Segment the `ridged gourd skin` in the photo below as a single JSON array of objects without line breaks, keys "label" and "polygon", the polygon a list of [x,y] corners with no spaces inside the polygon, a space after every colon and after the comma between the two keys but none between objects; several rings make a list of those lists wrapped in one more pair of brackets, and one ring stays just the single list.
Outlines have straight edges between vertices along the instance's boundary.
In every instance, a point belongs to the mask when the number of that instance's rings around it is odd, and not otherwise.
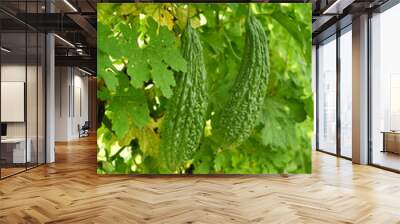
[{"label": "ridged gourd skin", "polygon": [[224,147],[234,147],[239,145],[249,137],[254,128],[263,105],[267,90],[269,71],[269,55],[267,43],[267,36],[261,24],[253,15],[249,15],[246,21],[246,28],[244,53],[241,62],[239,73],[236,78],[233,86],[231,90],[231,95],[226,105],[219,114],[216,114],[215,123],[213,125],[213,135],[216,135],[220,144]]},{"label": "ridged gourd skin", "polygon": [[182,36],[182,54],[187,62],[187,71],[184,73],[177,74],[176,86],[174,90],[174,94],[169,103],[161,131],[161,142],[160,149],[162,157],[165,161],[166,168],[171,172],[175,172],[180,167],[184,164],[184,162],[191,159],[199,146],[203,133],[206,117],[208,103],[207,88],[207,76],[203,56],[203,51],[199,37],[196,31],[188,24]]}]

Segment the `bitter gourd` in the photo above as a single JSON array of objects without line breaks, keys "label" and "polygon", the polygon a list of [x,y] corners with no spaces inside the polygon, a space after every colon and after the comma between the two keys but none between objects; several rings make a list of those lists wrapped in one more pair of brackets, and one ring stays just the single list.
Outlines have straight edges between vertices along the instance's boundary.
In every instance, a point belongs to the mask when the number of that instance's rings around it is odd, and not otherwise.
[{"label": "bitter gourd", "polygon": [[246,28],[244,54],[242,58],[240,68],[231,90],[231,95],[226,104],[219,114],[215,114],[215,121],[213,125],[213,132],[218,138],[218,142],[224,147],[228,147],[237,146],[249,137],[256,124],[260,112],[263,104],[267,89],[269,73],[269,57],[266,34],[260,22],[256,19],[254,15],[249,14],[246,20]]},{"label": "bitter gourd", "polygon": [[203,56],[203,51],[199,37],[196,31],[188,24],[182,36],[182,54],[187,62],[187,71],[182,73],[177,74],[176,80],[177,84],[174,90],[174,94],[169,104],[161,130],[161,140],[160,151],[166,167],[170,172],[174,172],[185,163],[184,162],[192,158],[199,145],[202,136],[205,123],[208,103],[207,88],[207,76]]}]

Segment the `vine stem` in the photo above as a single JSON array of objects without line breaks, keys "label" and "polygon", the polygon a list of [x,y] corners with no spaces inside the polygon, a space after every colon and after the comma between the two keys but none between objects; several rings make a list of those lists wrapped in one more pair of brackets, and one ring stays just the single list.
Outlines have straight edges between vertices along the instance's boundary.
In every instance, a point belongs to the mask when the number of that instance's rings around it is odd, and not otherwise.
[{"label": "vine stem", "polygon": [[190,17],[189,19],[190,13],[190,6],[191,5],[187,4],[187,26],[191,25],[190,22]]},{"label": "vine stem", "polygon": [[240,61],[241,59],[236,53],[233,48],[230,40],[226,33],[224,31],[224,37],[225,37],[229,47],[232,52],[232,53],[237,60]]}]

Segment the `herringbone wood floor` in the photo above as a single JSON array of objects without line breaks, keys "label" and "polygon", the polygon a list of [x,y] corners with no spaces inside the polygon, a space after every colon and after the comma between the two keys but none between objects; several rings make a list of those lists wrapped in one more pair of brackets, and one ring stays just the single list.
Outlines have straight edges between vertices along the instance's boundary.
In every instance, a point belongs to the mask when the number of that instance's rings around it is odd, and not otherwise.
[{"label": "herringbone wood floor", "polygon": [[80,141],[57,145],[57,163],[40,167],[10,178],[0,181],[0,223],[153,223],[375,223],[400,223],[400,175],[381,170],[373,167],[353,165],[348,161],[320,153],[314,153],[313,175],[295,175],[287,177],[266,175],[262,176],[239,176],[217,177],[204,176],[184,177],[164,177],[100,176],[96,175],[96,155],[95,138],[91,137]]}]

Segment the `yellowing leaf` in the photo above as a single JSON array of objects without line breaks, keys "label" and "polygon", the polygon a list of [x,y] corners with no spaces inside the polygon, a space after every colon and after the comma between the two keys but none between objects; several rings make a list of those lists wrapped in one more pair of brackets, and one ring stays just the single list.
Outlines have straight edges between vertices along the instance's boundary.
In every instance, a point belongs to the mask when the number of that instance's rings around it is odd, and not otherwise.
[{"label": "yellowing leaf", "polygon": [[149,15],[156,21],[157,21],[159,25],[163,26],[167,26],[169,30],[172,30],[174,25],[174,16],[170,10],[171,8],[172,10],[172,4],[168,3],[166,4],[158,4],[150,5],[144,9],[148,16]]},{"label": "yellowing leaf", "polygon": [[122,4],[119,10],[119,13],[122,15],[138,15],[140,12],[136,6],[136,4]]},{"label": "yellowing leaf", "polygon": [[140,131],[138,138],[139,140],[139,144],[142,151],[146,156],[152,156],[156,158],[160,157],[159,156],[159,150],[160,140],[159,135],[154,132],[154,129],[146,127]]},{"label": "yellowing leaf", "polygon": [[191,19],[191,25],[193,28],[197,28],[201,26],[201,23],[199,18],[195,17],[196,18]]}]

